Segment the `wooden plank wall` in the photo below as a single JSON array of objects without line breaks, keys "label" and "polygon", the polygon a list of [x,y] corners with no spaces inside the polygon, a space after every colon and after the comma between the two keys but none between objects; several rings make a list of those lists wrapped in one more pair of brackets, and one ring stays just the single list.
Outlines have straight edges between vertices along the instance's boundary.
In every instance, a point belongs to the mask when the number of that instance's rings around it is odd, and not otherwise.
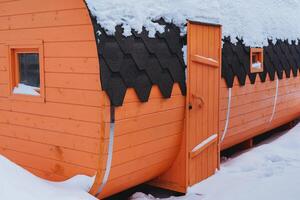
[{"label": "wooden plank wall", "polygon": [[[95,175],[98,164],[100,145],[100,129],[104,126],[102,114],[104,108],[99,76],[99,67],[96,47],[93,30],[88,12],[82,0],[53,0],[49,1],[31,0],[6,0],[0,2],[0,153],[39,176],[52,180],[64,180],[78,174]],[[9,94],[8,53],[5,47],[6,41],[15,41],[44,40],[45,72],[45,103],[38,103],[12,100],[8,98]]]},{"label": "wooden plank wall", "polygon": [[[274,98],[276,91],[276,81],[270,81],[269,76],[264,84],[257,78],[255,85],[250,84],[250,80],[247,78],[246,86],[239,86],[237,79],[236,78],[232,90],[232,98],[229,125],[228,131],[226,137],[222,144],[222,149],[224,149],[241,142],[254,136],[275,128],[294,119],[300,115],[300,103],[299,99],[300,95],[300,81],[299,76],[286,78],[284,74],[283,80],[279,80],[278,98],[276,106],[276,111],[272,122],[269,122],[272,114],[274,102]],[[221,82],[220,109],[220,133],[223,133],[225,125],[228,100],[228,89],[223,79]]]},{"label": "wooden plank wall", "polygon": [[[94,40],[93,29],[85,6],[82,0],[57,0],[45,1],[42,6],[39,0],[0,1],[0,153],[11,159],[37,175],[50,180],[64,180],[78,174],[95,175],[98,166],[102,175],[104,174],[107,157],[109,136],[110,106],[106,96],[101,92],[96,45]],[[107,196],[143,182],[150,180],[161,174],[171,166],[180,148],[183,130],[185,97],[181,93],[178,85],[174,85],[171,99],[163,99],[157,87],[152,88],[149,102],[141,103],[132,89],[127,91],[124,105],[116,109],[116,124],[113,160],[111,172],[108,183],[100,197]],[[38,103],[9,100],[7,54],[4,46],[7,40],[16,40],[27,40],[38,39],[44,41],[45,57],[45,67],[46,103]]]},{"label": "wooden plank wall", "polygon": [[[185,96],[182,96],[179,85],[175,84],[173,88],[172,97],[169,99],[164,99],[156,85],[152,89],[148,103],[141,103],[138,98],[133,89],[129,89],[126,94],[123,106],[116,108],[115,138],[113,158],[111,172],[108,183],[98,198],[102,198],[115,193],[152,179],[158,176],[167,170],[172,164],[180,149],[183,135]],[[106,132],[105,139],[104,161],[102,168],[105,169],[107,157],[108,147],[109,132]],[[109,116],[105,119],[107,129],[109,129]],[[108,114],[110,107],[106,105],[105,109]]]}]

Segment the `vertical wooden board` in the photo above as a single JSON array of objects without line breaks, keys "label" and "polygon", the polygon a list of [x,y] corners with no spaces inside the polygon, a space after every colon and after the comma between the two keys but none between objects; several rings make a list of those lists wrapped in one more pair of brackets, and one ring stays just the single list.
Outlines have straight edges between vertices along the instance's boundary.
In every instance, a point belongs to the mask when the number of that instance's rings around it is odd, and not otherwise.
[{"label": "vertical wooden board", "polygon": [[[202,142],[214,134],[218,134],[219,118],[218,108],[219,96],[220,54],[221,44],[220,27],[216,27],[202,24],[196,24],[190,23],[188,44],[189,52],[189,63],[188,67],[189,73],[189,78],[188,80],[190,89],[188,93],[192,108],[188,113],[187,127],[188,125],[187,137],[189,142],[187,150],[190,153],[199,151],[195,156],[190,156],[188,165],[189,173],[189,186],[204,179],[213,174],[218,165],[218,143],[216,137],[211,144],[200,151],[199,149],[193,149]],[[213,60],[218,63],[219,67],[211,66],[208,60]]]}]

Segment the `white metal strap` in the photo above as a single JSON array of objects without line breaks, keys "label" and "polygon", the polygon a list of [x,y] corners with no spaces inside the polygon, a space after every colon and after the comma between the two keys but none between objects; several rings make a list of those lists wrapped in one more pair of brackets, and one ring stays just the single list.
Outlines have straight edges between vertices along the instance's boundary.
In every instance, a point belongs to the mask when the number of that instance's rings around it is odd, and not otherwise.
[{"label": "white metal strap", "polygon": [[97,195],[101,193],[107,182],[109,177],[112,163],[113,152],[114,138],[115,124],[116,123],[112,122],[110,124],[110,134],[108,150],[108,156],[106,164],[106,168],[105,173],[103,178],[102,183],[97,193]]},{"label": "white metal strap", "polygon": [[223,141],[226,135],[228,129],[230,116],[231,103],[232,93],[232,88],[229,88],[228,91],[228,103],[227,108],[226,121],[224,130],[222,135],[221,142]]},{"label": "white metal strap", "polygon": [[272,122],[273,119],[276,111],[276,108],[278,96],[279,84],[279,80],[277,76],[276,81],[276,90],[274,98],[274,102],[273,107],[271,118],[269,119],[269,123]]}]

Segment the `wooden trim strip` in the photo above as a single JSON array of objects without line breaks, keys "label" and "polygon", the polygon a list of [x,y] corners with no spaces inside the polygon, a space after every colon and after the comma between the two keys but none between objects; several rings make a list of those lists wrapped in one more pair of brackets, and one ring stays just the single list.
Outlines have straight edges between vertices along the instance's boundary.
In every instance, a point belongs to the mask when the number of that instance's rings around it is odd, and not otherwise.
[{"label": "wooden trim strip", "polygon": [[[232,94],[232,88],[228,88],[228,103],[226,116],[226,120],[224,130],[222,134],[221,141],[221,143],[224,139],[227,133],[228,127],[229,127],[230,113],[231,106]],[[220,118],[219,121],[220,123]]]},{"label": "wooden trim strip", "polygon": [[201,25],[208,26],[218,27],[222,27],[222,25],[217,23],[202,22],[200,21],[189,20],[187,21],[191,24]]},{"label": "wooden trim strip", "polygon": [[212,144],[216,142],[217,142],[218,138],[218,134],[215,134],[211,136],[210,137],[203,141],[198,145],[191,151],[190,152],[189,154],[190,158],[193,158],[200,154],[201,152],[207,148]]},{"label": "wooden trim strip", "polygon": [[192,61],[195,62],[208,65],[214,67],[218,68],[220,66],[219,62],[211,58],[205,57],[198,55],[192,55],[191,58]]},{"label": "wooden trim strip", "polygon": [[277,101],[278,97],[279,84],[279,80],[277,76],[276,78],[276,89],[274,97],[274,101],[273,105],[272,114],[270,118],[269,122],[270,124],[273,120],[276,110]]}]

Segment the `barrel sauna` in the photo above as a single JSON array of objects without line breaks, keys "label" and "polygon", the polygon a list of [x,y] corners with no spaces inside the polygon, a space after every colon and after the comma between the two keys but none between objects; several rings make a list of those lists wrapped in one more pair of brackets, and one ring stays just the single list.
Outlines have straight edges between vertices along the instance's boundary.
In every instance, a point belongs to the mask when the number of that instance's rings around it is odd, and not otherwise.
[{"label": "barrel sauna", "polygon": [[[39,177],[53,181],[63,181],[81,173],[94,178],[94,182],[89,192],[101,199],[144,182],[161,187],[183,192],[190,186],[212,175],[219,166],[219,151],[241,142],[293,119],[299,115],[298,87],[299,59],[300,54],[299,45],[279,41],[266,47],[262,50],[245,46],[242,41],[233,45],[228,38],[224,38],[222,49],[222,33],[220,25],[188,22],[188,37],[180,37],[180,28],[161,19],[156,22],[165,25],[165,32],[156,34],[154,38],[149,38],[146,30],[128,37],[122,35],[122,27],[117,25],[115,35],[108,35],[92,13],[83,0],[46,1],[41,4],[39,0],[0,0],[0,153]],[[264,57],[262,71],[251,71],[249,66]],[[182,47],[187,44],[188,49],[187,64],[187,76]],[[250,56],[253,50],[256,57]]]},{"label": "barrel sauna", "polygon": [[[188,64],[186,114],[186,127],[180,151],[171,168],[152,182],[152,184],[165,188],[183,192],[190,186],[211,176],[219,165],[220,152],[239,143],[250,141],[251,138],[289,122],[300,116],[300,81],[299,77],[300,65],[300,45],[294,41],[290,43],[286,40],[269,40],[269,44],[261,48],[246,46],[241,38],[237,43],[232,43],[230,37],[222,36],[222,46],[221,42],[221,26],[190,21],[188,25],[187,41],[188,51]],[[260,67],[254,66],[256,62],[260,63]]]},{"label": "barrel sauna", "polygon": [[[170,167],[179,150],[184,129],[185,95],[186,89],[184,71],[185,67],[181,50],[181,38],[164,35],[172,41],[155,39],[153,44],[149,41],[141,42],[141,37],[146,36],[145,32],[139,37],[130,37],[121,48],[127,48],[126,55],[120,48],[116,37],[102,35],[100,39],[103,43],[98,44],[94,34],[98,27],[83,0],[56,0],[46,1],[41,4],[39,0],[25,0],[15,1],[7,0],[0,3],[0,153],[38,176],[53,181],[63,181],[79,174],[95,177],[95,181],[90,193],[102,198],[155,178]],[[138,67],[145,67],[141,56],[149,56],[149,50],[143,45],[153,45],[153,50],[165,64],[161,65],[157,57],[151,60],[153,68],[149,71],[150,75]],[[38,95],[14,93],[18,84],[24,83],[38,87]],[[26,67],[26,61],[21,60],[21,56],[28,56],[29,68],[40,66],[36,71],[28,70],[29,75],[23,74],[22,70]],[[178,35],[179,29],[169,25],[173,34]],[[172,72],[162,67],[167,65],[174,66]],[[126,45],[135,45],[132,53]],[[174,53],[167,47],[174,43]],[[166,56],[157,50],[161,49],[166,52]],[[33,79],[36,75],[38,84]],[[108,180],[103,180],[109,175]],[[113,138],[113,150],[111,144]],[[108,161],[112,157],[112,162]]]}]

